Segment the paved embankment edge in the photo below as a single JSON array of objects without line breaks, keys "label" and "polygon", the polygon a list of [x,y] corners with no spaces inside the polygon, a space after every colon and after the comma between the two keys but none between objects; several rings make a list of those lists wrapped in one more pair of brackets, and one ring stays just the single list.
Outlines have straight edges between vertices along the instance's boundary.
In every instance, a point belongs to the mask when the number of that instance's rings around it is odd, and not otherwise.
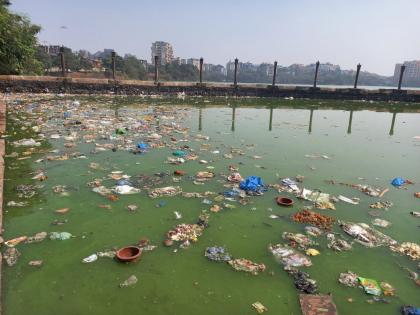
[{"label": "paved embankment edge", "polygon": [[222,96],[227,97],[231,96],[248,97],[270,97],[281,98],[288,97],[314,99],[353,100],[386,101],[415,102],[420,103],[420,90],[390,89],[362,89],[323,87],[295,86],[283,85],[253,84],[239,83],[235,85],[230,83],[162,82],[155,83],[151,81],[95,79],[62,77],[0,75],[0,92],[11,93],[58,93],[81,94],[106,94],[129,95],[176,95],[180,93],[192,96]]}]

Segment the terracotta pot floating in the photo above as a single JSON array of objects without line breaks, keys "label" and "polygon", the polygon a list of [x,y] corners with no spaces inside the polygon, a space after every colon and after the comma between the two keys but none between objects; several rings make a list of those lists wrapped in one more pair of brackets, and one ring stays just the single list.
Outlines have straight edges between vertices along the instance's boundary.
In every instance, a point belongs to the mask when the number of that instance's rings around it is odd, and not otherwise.
[{"label": "terracotta pot floating", "polygon": [[123,262],[131,262],[136,260],[140,258],[142,251],[143,250],[138,247],[134,246],[129,246],[119,249],[116,253],[116,255],[117,259]]},{"label": "terracotta pot floating", "polygon": [[276,201],[278,205],[285,206],[291,206],[295,203],[294,202],[291,198],[286,197],[282,197],[280,196],[276,198]]}]

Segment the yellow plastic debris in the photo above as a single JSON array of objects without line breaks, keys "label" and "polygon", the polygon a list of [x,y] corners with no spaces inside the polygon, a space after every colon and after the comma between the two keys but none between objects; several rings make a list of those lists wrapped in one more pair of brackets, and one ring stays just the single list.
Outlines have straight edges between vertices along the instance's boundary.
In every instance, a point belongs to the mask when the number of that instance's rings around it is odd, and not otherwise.
[{"label": "yellow plastic debris", "polygon": [[312,248],[310,248],[306,251],[306,255],[311,256],[316,256],[320,254],[321,253],[317,250]]},{"label": "yellow plastic debris", "polygon": [[267,309],[265,306],[261,304],[262,303],[258,301],[252,304],[252,305],[260,315],[262,313],[268,311],[268,307]]}]

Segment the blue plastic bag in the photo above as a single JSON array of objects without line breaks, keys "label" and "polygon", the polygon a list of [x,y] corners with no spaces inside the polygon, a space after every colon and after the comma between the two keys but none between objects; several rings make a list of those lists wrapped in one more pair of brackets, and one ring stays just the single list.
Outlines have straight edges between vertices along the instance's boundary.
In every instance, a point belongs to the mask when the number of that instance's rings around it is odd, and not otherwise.
[{"label": "blue plastic bag", "polygon": [[405,184],[406,181],[402,178],[401,177],[398,177],[394,178],[391,182],[392,185],[396,187],[399,187]]},{"label": "blue plastic bag", "polygon": [[247,191],[259,192],[265,190],[265,187],[262,179],[261,178],[261,177],[254,176],[250,176],[240,183],[240,189]]},{"label": "blue plastic bag", "polygon": [[402,314],[405,315],[420,315],[420,308],[419,308],[412,306],[402,306],[401,309]]},{"label": "blue plastic bag", "polygon": [[137,148],[140,149],[144,150],[149,148],[148,144],[144,143],[139,143],[138,145],[137,143]]}]

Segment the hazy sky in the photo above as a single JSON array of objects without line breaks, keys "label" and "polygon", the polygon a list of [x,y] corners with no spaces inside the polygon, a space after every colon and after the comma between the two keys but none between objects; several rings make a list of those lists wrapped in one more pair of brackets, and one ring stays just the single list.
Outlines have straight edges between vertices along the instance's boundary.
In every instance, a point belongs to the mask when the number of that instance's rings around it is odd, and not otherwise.
[{"label": "hazy sky", "polygon": [[183,58],[204,56],[205,62],[225,64],[228,60],[237,57],[242,61],[249,61],[257,63],[278,61],[280,66],[298,63],[308,64],[317,60],[338,64],[345,69],[354,68],[359,61],[364,70],[392,76],[395,63],[407,60],[420,59],[420,0],[231,0],[162,0],[158,1],[128,0],[12,0],[12,10],[28,15],[33,22],[43,26],[39,37],[41,42],[64,45],[74,49],[86,49],[92,52],[112,47],[120,54],[130,53],[150,61],[150,46],[153,41],[162,40],[173,44],[175,56]]}]

